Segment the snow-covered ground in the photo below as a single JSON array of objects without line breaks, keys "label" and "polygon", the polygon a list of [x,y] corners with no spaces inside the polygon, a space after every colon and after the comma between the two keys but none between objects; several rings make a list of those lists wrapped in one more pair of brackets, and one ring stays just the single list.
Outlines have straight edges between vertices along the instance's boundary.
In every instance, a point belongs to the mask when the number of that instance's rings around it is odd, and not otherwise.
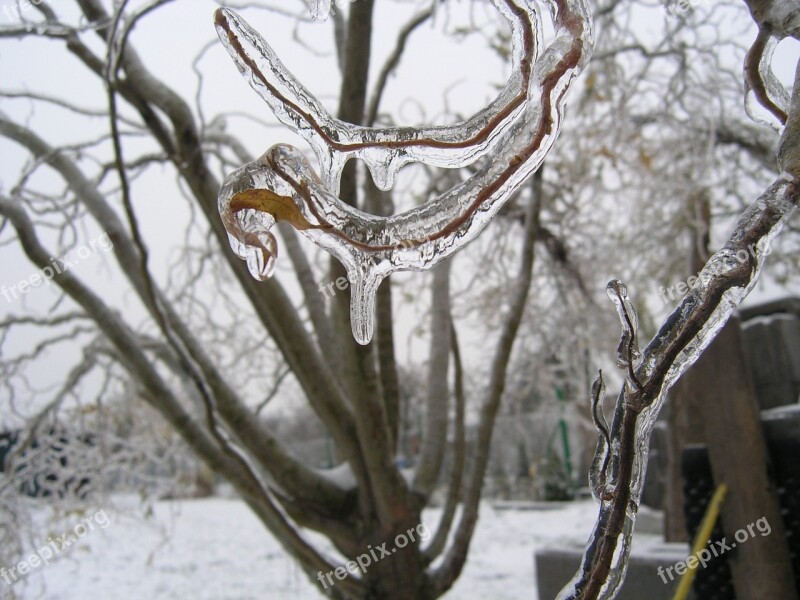
[{"label": "snow-covered ground", "polygon": [[[247,599],[314,600],[322,597],[244,504],[238,500],[219,498],[155,503],[149,518],[133,517],[130,499],[115,498],[111,504],[80,514],[68,515],[57,523],[43,517],[40,546],[47,545],[51,536],[59,536],[101,512],[95,519],[95,527],[75,530],[81,536],[48,566],[32,564],[30,573],[11,588],[0,578],[0,597],[29,599],[68,600],[100,599],[107,600],[144,599],[243,600]],[[545,509],[523,510],[512,507],[501,510],[484,503],[464,573],[446,597],[451,599],[536,600],[534,581],[533,550],[553,543],[585,542],[597,513],[593,502],[584,501]],[[424,515],[425,524],[432,530],[440,514],[434,509]]]}]

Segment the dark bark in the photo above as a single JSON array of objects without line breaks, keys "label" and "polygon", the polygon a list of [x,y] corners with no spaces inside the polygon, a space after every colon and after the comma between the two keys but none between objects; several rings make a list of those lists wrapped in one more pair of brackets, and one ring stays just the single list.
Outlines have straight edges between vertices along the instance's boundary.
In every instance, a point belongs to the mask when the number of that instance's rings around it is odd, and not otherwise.
[{"label": "dark bark", "polygon": [[733,540],[735,532],[764,517],[773,529],[769,536],[757,536],[738,546],[728,561],[731,566],[737,600],[758,600],[765,598],[797,599],[797,595],[776,488],[769,476],[770,462],[760,422],[759,408],[745,359],[740,322],[735,318],[730,320],[698,361],[684,376],[686,392],[696,398],[695,407],[705,432],[715,485],[728,484],[728,493],[722,508],[721,517],[727,539]]}]

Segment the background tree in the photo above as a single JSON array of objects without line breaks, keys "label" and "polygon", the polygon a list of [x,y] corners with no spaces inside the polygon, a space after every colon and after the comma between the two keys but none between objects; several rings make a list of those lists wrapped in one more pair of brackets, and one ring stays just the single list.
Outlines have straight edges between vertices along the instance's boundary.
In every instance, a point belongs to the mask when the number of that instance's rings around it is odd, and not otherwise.
[{"label": "background tree", "polygon": [[[608,345],[600,340],[611,324],[598,311],[597,284],[585,275],[613,271],[630,281],[654,271],[660,283],[674,280],[675,230],[685,229],[687,197],[705,187],[720,198],[748,198],[764,181],[772,143],[728,120],[740,97],[736,60],[720,69],[719,40],[702,37],[700,24],[721,35],[720,21],[667,20],[652,43],[624,25],[641,5],[616,2],[597,8],[598,47],[580,96],[574,96],[564,136],[538,178],[533,178],[482,239],[429,277],[400,277],[384,283],[379,292],[375,341],[365,348],[354,343],[350,331],[347,289],[327,298],[318,287],[344,275],[337,263],[328,265],[289,228],[281,228],[282,245],[293,268],[266,282],[254,282],[243,263],[227,251],[227,236],[216,210],[220,178],[253,156],[229,127],[230,112],[213,116],[158,76],[136,51],[136,27],[168,7],[161,1],[128,8],[92,0],[79,0],[64,9],[43,2],[21,15],[23,22],[0,29],[2,38],[46,40],[96,79],[93,95],[105,109],[77,105],[57,91],[3,90],[6,101],[24,99],[44,112],[54,105],[74,119],[100,120],[83,139],[62,140],[57,132],[0,114],[0,134],[31,157],[0,199],[6,242],[19,247],[40,268],[102,231],[113,241],[116,277],[124,279],[129,295],[121,299],[72,270],[54,279],[64,297],[43,317],[11,316],[2,323],[10,347],[15,335],[42,338],[31,359],[47,358],[46,351],[67,341],[71,347],[102,349],[103,362],[86,350],[68,378],[71,390],[90,386],[96,373],[114,373],[134,383],[138,394],[166,419],[195,454],[230,483],[313,579],[337,565],[302,538],[300,526],[323,532],[347,560],[416,526],[440,478],[447,439],[452,440],[453,468],[448,475],[444,513],[429,546],[416,545],[337,584],[329,593],[344,597],[436,597],[448,589],[462,570],[476,522],[493,427],[509,377],[555,354],[563,356],[576,394],[588,388],[588,368]],[[409,17],[373,86],[369,86],[374,2],[365,0],[333,15],[338,64],[342,71],[338,117],[357,124],[394,123],[381,109],[387,76],[402,63],[404,47],[436,13],[428,7]],[[411,486],[396,463],[404,407],[395,326],[405,291],[416,293],[430,285],[430,305],[420,310],[429,324],[421,449]],[[298,459],[257,414],[278,386],[301,394],[330,434],[340,466],[323,471]],[[379,193],[352,163],[342,176],[342,195],[375,214],[389,214],[469,176],[469,170],[439,173],[417,166],[423,185],[408,184],[390,194]],[[166,200],[153,201],[148,179],[157,171],[174,174],[190,216],[178,229],[180,254],[155,251],[160,237],[151,220]],[[24,383],[32,362],[5,361],[4,391],[21,416],[32,417],[48,393],[32,395]],[[476,19],[468,30],[486,37],[498,53],[508,53],[507,34],[493,21]],[[470,464],[465,460],[465,414],[472,406],[480,418]],[[466,376],[463,324],[470,339],[483,339],[472,381]],[[712,115],[703,119],[711,75],[721,100]],[[308,20],[303,4],[269,11]],[[746,174],[725,156],[757,156]],[[674,199],[650,206],[652,214],[639,213],[643,196]],[[642,305],[644,331],[655,329]],[[720,168],[716,181],[708,181],[708,167]],[[119,73],[109,68],[119,52]],[[798,265],[783,262],[787,275]]]}]

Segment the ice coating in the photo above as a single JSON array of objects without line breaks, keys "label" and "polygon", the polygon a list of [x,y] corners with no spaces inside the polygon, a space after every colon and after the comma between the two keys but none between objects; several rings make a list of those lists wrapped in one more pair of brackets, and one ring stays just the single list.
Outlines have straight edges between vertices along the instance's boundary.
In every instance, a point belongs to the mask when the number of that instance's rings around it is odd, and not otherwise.
[{"label": "ice coating", "polygon": [[[567,91],[589,58],[592,43],[590,20],[583,0],[559,0],[549,5],[556,35],[537,60],[535,34],[541,23],[532,3],[496,0],[494,5],[513,21],[516,72],[499,98],[471,119],[456,126],[417,129],[405,128],[373,129],[348,125],[329,116],[315,98],[286,70],[263,40],[236,13],[220,8],[216,18],[218,32],[239,67],[279,118],[307,139],[323,164],[323,178],[318,177],[299,150],[280,144],[227,177],[219,194],[219,210],[238,256],[245,256],[253,274],[260,278],[271,272],[277,250],[269,230],[276,221],[288,221],[309,239],[335,256],[344,265],[351,283],[351,317],[353,333],[358,343],[367,344],[372,338],[375,293],[382,279],[396,271],[429,269],[475,239],[501,207],[541,164],[559,132]],[[343,162],[353,155],[369,165],[377,184],[390,186],[399,167],[413,160],[453,169],[472,163],[492,149],[492,156],[470,178],[423,205],[394,216],[380,217],[365,213],[338,199],[336,192]]]},{"label": "ice coating", "polygon": [[635,382],[636,378],[633,372],[640,357],[636,335],[638,331],[638,318],[628,295],[627,288],[621,281],[613,280],[607,285],[607,293],[617,309],[623,332],[617,351],[617,367],[625,370],[630,366],[631,383]]},{"label": "ice coating", "polygon": [[[699,275],[699,282],[682,301],[638,358],[632,353],[621,352],[620,361],[627,355],[634,358],[632,362],[621,366],[624,370],[635,369],[635,385],[629,385],[631,377],[619,395],[613,420],[607,436],[599,424],[600,436],[590,475],[592,490],[600,505],[600,511],[579,571],[558,596],[556,600],[575,600],[579,598],[614,598],[623,580],[646,472],[649,444],[653,428],[669,390],[677,380],[700,356],[755,284],[762,269],[772,241],[792,216],[797,204],[798,184],[787,175],[780,178],[742,215],[724,247],[712,256]],[[617,308],[622,324],[622,350],[636,337],[636,321],[627,314],[634,309],[627,298],[627,291],[620,282],[610,282],[608,291]],[[600,377],[593,388],[593,414],[596,423],[604,423],[597,411],[602,402],[604,386]],[[615,546],[609,565],[600,565],[599,560],[604,546],[610,543]]]},{"label": "ice coating", "polygon": [[609,427],[603,411],[603,401],[605,397],[606,386],[601,372],[592,387],[592,419],[599,433],[598,444],[591,466],[589,476],[590,488],[596,501],[601,502],[607,492],[605,477],[608,461],[610,457],[610,444]]},{"label": "ice coating", "polygon": [[315,152],[321,166],[320,176],[327,187],[338,194],[340,172],[349,158],[358,157],[365,161],[378,187],[384,190],[391,189],[400,167],[412,162],[423,162],[432,166],[451,168],[466,166],[489,152],[503,131],[518,117],[527,97],[532,66],[537,57],[537,33],[541,28],[540,17],[534,3],[521,5],[511,0],[492,0],[511,25],[515,61],[510,79],[496,100],[469,120],[450,126],[419,128],[404,127],[370,128],[352,125],[330,115],[318,100],[287,70],[268,43],[236,13],[227,9],[220,9],[216,16],[217,31],[226,49],[253,88],[266,102],[280,121],[294,130],[306,140]]},{"label": "ice coating", "polygon": [[310,11],[313,19],[318,20],[325,20],[330,13],[331,5],[331,0],[308,0]]},{"label": "ice coating", "polygon": [[[784,124],[790,100],[788,92],[780,82],[771,68],[772,58],[779,41],[775,37],[767,36],[763,42],[763,47],[759,47],[758,41],[754,46],[757,50],[756,54],[757,60],[757,77],[745,76],[745,108],[748,115],[752,120],[771,127],[780,132]],[[761,54],[759,58],[757,56],[759,50]]]}]

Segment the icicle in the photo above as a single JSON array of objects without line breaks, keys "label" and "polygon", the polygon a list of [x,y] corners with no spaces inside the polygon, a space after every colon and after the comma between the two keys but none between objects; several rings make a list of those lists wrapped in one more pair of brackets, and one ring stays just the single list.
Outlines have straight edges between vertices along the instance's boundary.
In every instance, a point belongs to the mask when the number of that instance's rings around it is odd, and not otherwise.
[{"label": "icicle", "polygon": [[[515,71],[498,99],[470,119],[454,126],[423,128],[367,128],[349,125],[331,117],[317,100],[286,70],[267,43],[234,12],[220,8],[215,19],[219,35],[240,70],[281,120],[307,140],[318,156],[322,171],[320,179],[300,152],[286,145],[274,146],[263,157],[227,176],[220,193],[219,208],[224,224],[236,243],[255,247],[255,254],[248,254],[240,247],[233,248],[240,256],[246,254],[258,274],[271,271],[277,250],[268,234],[275,221],[287,221],[343,263],[352,284],[352,328],[357,341],[365,344],[371,339],[375,292],[381,280],[395,271],[429,269],[472,241],[513,194],[541,164],[559,132],[567,90],[588,60],[591,49],[591,24],[583,0],[552,1],[555,38],[537,60],[537,32],[541,29],[540,15],[529,0],[494,0],[495,5],[513,25]],[[415,160],[438,167],[459,168],[491,152],[491,157],[469,178],[426,204],[395,216],[379,217],[359,211],[337,197],[339,178],[345,161],[353,156],[365,160],[378,187],[390,188],[400,167]]]},{"label": "icicle", "polygon": [[376,294],[383,277],[379,275],[372,262],[368,260],[362,260],[356,267],[355,271],[348,271],[348,278],[351,283],[351,322],[353,326],[353,336],[359,344],[367,344],[372,339],[374,328],[374,315]]}]

